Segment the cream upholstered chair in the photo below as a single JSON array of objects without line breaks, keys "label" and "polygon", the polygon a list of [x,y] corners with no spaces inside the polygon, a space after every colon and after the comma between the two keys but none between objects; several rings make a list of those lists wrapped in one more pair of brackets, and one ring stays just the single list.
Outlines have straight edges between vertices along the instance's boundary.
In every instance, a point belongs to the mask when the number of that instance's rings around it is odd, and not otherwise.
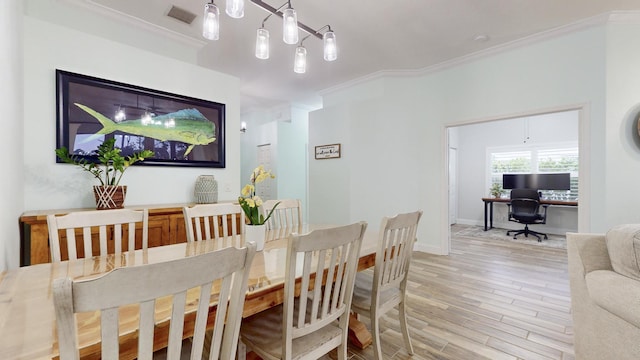
[{"label": "cream upholstered chair", "polygon": [[353,299],[351,308],[354,313],[366,315],[370,319],[373,336],[373,346],[376,359],[382,359],[379,324],[380,317],[397,305],[399,309],[399,321],[406,348],[409,354],[414,354],[408,330],[406,315],[406,291],[409,268],[418,224],[422,214],[422,210],[411,213],[400,214],[390,218],[384,217],[381,224],[373,274],[365,272],[357,273]]},{"label": "cream upholstered chair", "polygon": [[[303,235],[293,234],[289,239],[284,287],[284,304],[264,311],[243,320],[240,335],[243,344],[265,360],[282,359],[316,359],[338,347],[338,359],[346,360],[347,352],[349,309],[353,292],[353,283],[357,267],[362,239],[366,226],[365,221],[345,226],[316,230]],[[300,284],[300,296],[296,297],[296,284]],[[323,286],[323,281],[331,282],[335,278],[333,285]],[[323,273],[326,268],[326,276],[314,276]],[[239,358],[243,358],[242,348],[239,352]],[[295,281],[297,277],[301,277],[300,282]]]},{"label": "cream upholstered chair", "polygon": [[199,204],[192,207],[184,207],[183,210],[187,240],[189,242],[213,239],[219,239],[222,246],[242,246],[240,233],[244,232],[245,220],[245,215],[240,205],[228,203],[226,204]]},{"label": "cream upholstered chair", "polygon": [[[243,248],[230,247],[220,250],[181,259],[141,266],[118,268],[100,277],[84,280],[75,280],[64,278],[54,280],[53,295],[57,324],[58,340],[61,360],[79,359],[75,313],[100,311],[101,343],[102,359],[119,359],[118,307],[139,303],[140,313],[138,340],[138,359],[152,359],[153,353],[156,299],[173,294],[172,301],[167,354],[167,359],[178,359],[181,351],[186,304],[197,304],[193,342],[191,350],[191,359],[201,359],[209,310],[212,286],[219,287],[219,298],[225,300],[218,303],[214,324],[209,359],[234,359],[237,350],[238,336],[247,285],[248,274],[255,251],[255,244],[249,244]],[[187,299],[187,292],[190,288],[197,290],[188,292],[198,299]]]},{"label": "cream upholstered chair", "polygon": [[275,205],[278,204],[272,215],[266,223],[268,230],[280,228],[296,228],[302,224],[302,212],[300,199],[283,199],[281,200],[265,200],[262,206],[263,214],[266,218]]},{"label": "cream upholstered chair", "polygon": [[[92,231],[98,230],[99,255],[105,255],[109,253],[120,254],[123,250],[123,236],[126,235],[127,250],[148,249],[148,210],[115,209],[111,210],[101,210],[73,212],[62,216],[48,215],[47,219],[51,257],[52,261],[57,262],[62,260],[61,252],[66,248],[68,260],[77,260],[79,252],[86,257],[94,256],[94,237]],[[78,252],[76,237],[76,231],[82,230],[82,247]],[[136,247],[136,223],[143,234]],[[62,243],[59,232],[64,230],[66,235],[66,241]]]}]

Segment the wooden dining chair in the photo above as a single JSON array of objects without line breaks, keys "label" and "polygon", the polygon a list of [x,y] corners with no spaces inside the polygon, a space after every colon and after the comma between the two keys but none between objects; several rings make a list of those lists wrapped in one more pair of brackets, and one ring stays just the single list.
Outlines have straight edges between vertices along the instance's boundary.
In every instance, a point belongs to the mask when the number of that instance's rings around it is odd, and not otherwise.
[{"label": "wooden dining chair", "polygon": [[219,239],[222,246],[234,246],[238,247],[242,246],[240,233],[244,232],[245,220],[245,215],[240,205],[228,203],[226,204],[199,204],[192,207],[183,207],[187,242],[215,239]]},{"label": "wooden dining chair", "polygon": [[365,272],[359,272],[356,276],[353,301],[350,309],[357,314],[362,314],[370,318],[373,338],[373,347],[376,359],[381,360],[382,356],[379,325],[381,316],[397,306],[399,307],[399,322],[406,349],[409,354],[413,354],[413,350],[407,324],[406,313],[406,291],[409,268],[416,236],[417,227],[423,212],[419,210],[411,213],[400,214],[389,218],[383,218],[380,229],[373,274]]},{"label": "wooden dining chair", "polygon": [[[366,225],[365,221],[349,225],[317,230],[302,235],[294,234],[289,238],[284,286],[284,303],[243,320],[240,335],[243,346],[253,351],[263,359],[316,359],[338,347],[338,359],[346,360],[347,352],[349,310],[353,292],[353,284],[358,263],[361,244]],[[242,359],[244,354],[241,348],[238,355]]]},{"label": "wooden dining chair", "polygon": [[[138,304],[140,313],[138,328],[138,359],[153,359],[155,313],[161,301],[156,302],[157,298],[171,296],[170,318],[167,353],[167,359],[178,359],[181,353],[185,312],[194,317],[194,332],[190,359],[201,359],[204,346],[205,335],[209,314],[214,316],[209,359],[234,359],[236,352],[249,271],[255,251],[255,244],[249,244],[243,248],[232,247],[181,259],[141,266],[118,268],[98,278],[79,280],[64,278],[54,280],[53,296],[57,325],[60,360],[79,359],[76,313],[100,311],[101,359],[119,359],[119,312],[124,305]],[[209,312],[210,302],[213,287],[218,296],[217,310]]]},{"label": "wooden dining chair", "polygon": [[[110,210],[80,211],[58,216],[52,214],[47,216],[47,221],[50,244],[51,258],[53,262],[63,261],[61,254],[66,248],[67,259],[74,260],[80,257],[90,257],[96,255],[105,255],[109,253],[121,254],[126,243],[126,251],[137,249],[148,249],[148,210],[114,209]],[[82,242],[76,240],[76,233],[82,231]],[[136,230],[141,231],[140,241],[136,240]],[[99,248],[99,254],[94,253],[94,246]],[[64,236],[61,240],[60,231],[64,231]]]},{"label": "wooden dining chair", "polygon": [[267,227],[267,230],[271,230],[279,228],[296,228],[302,224],[302,214],[301,201],[298,199],[283,199],[281,200],[267,200],[263,202],[262,208],[263,214],[266,218],[276,204],[278,204],[273,213],[266,223]]}]

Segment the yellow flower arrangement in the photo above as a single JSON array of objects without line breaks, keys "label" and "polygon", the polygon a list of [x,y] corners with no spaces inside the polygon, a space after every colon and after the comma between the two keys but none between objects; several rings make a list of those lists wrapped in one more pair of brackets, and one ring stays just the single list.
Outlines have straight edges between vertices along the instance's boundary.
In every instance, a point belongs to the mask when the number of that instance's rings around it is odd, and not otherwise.
[{"label": "yellow flower arrangement", "polygon": [[255,184],[259,183],[269,178],[273,179],[276,176],[269,170],[265,170],[263,164],[254,169],[251,176],[250,183],[244,186],[241,191],[241,195],[238,200],[248,220],[250,225],[262,225],[270,218],[279,203],[276,203],[265,219],[259,208],[263,203],[262,199],[256,195],[255,188]]}]

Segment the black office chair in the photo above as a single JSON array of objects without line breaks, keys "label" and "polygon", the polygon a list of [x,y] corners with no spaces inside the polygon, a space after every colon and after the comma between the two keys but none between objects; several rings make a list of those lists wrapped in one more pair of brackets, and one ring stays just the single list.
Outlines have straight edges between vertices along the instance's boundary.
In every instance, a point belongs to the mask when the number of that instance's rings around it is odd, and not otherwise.
[{"label": "black office chair", "polygon": [[511,192],[511,199],[508,205],[508,220],[520,223],[525,224],[524,230],[511,230],[507,231],[507,235],[515,233],[513,237],[515,240],[517,235],[524,234],[526,238],[530,234],[536,237],[541,242],[540,236],[544,236],[544,240],[549,238],[546,234],[530,230],[528,226],[532,224],[546,224],[547,209],[548,205],[542,205],[544,211],[540,214],[539,192],[535,189],[513,189]]}]

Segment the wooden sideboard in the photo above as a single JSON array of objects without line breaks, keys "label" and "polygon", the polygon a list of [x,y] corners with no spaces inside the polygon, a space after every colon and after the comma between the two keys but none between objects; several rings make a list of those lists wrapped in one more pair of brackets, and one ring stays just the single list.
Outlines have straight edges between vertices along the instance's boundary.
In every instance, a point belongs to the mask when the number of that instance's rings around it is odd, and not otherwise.
[{"label": "wooden sideboard", "polygon": [[[49,244],[47,222],[46,217],[50,214],[62,215],[71,212],[80,211],[95,210],[93,207],[83,209],[63,209],[30,211],[23,213],[19,220],[20,226],[20,265],[24,266],[51,262]],[[190,206],[194,204],[166,204],[162,205],[136,206],[126,206],[131,209],[141,209],[145,208],[149,209],[148,238],[150,247],[186,242],[186,234],[183,214],[182,210],[183,206]]]}]

